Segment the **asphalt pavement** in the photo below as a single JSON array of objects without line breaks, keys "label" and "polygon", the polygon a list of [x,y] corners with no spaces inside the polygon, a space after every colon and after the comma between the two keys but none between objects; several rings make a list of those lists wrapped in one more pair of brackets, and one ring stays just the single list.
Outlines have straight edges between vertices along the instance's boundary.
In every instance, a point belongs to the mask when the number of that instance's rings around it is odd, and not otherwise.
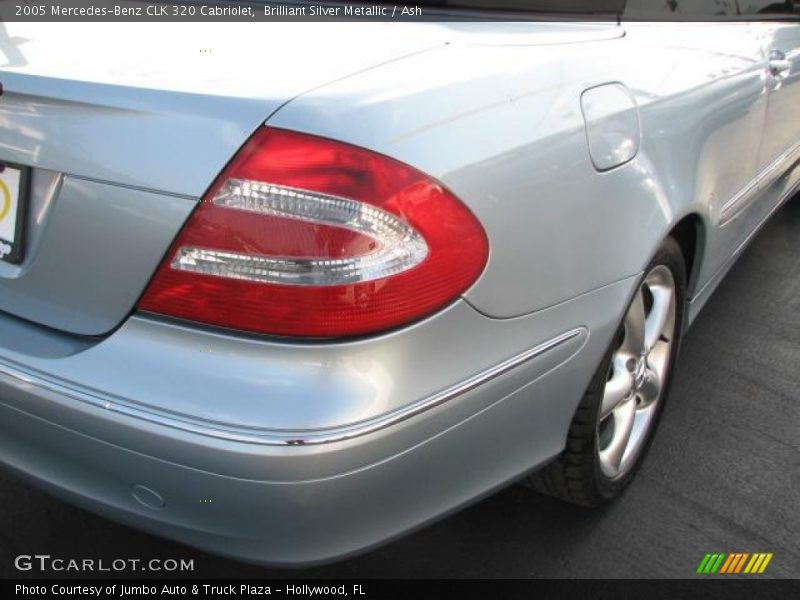
[{"label": "asphalt pavement", "polygon": [[576,508],[539,495],[523,486],[513,486],[457,514],[370,553],[340,563],[312,569],[285,571],[246,565],[213,556],[121,526],[61,502],[4,473],[0,473],[0,577],[25,576],[13,567],[16,555],[41,553],[64,557],[151,558],[195,559],[193,577],[348,577],[476,577],[480,578],[535,577],[691,577],[706,552],[769,552],[775,554],[763,576],[800,578],[800,196],[783,208],[743,254],[686,336],[669,401],[650,454],[632,487],[615,504],[594,512]]}]

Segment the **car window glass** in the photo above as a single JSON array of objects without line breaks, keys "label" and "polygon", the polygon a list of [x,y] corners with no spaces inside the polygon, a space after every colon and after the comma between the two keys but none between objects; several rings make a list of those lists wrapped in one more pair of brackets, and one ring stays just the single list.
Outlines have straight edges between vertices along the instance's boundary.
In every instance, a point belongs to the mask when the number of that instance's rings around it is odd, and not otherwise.
[{"label": "car window glass", "polygon": [[629,16],[660,18],[665,18],[687,16],[737,16],[736,0],[628,0],[624,13]]},{"label": "car window glass", "polygon": [[790,14],[794,12],[795,4],[800,8],[800,2],[777,0],[739,0],[739,8],[742,15],[751,16]]}]

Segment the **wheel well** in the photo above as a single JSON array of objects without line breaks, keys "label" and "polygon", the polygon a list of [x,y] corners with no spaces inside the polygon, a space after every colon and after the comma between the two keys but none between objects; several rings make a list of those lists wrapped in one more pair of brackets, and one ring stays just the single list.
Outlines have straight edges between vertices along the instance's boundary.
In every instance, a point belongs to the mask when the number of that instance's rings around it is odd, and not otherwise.
[{"label": "wheel well", "polygon": [[700,262],[701,246],[700,244],[704,234],[701,218],[696,214],[689,214],[674,226],[669,235],[676,240],[680,247],[683,255],[687,273],[687,278],[689,294],[691,298],[691,292],[694,288],[695,278],[699,272],[697,266]]}]

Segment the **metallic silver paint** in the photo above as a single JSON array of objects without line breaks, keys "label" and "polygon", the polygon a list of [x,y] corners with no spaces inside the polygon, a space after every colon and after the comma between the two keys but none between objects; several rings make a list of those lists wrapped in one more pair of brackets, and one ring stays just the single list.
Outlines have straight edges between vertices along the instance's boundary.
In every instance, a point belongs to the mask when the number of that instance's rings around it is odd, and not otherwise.
[{"label": "metallic silver paint", "polygon": [[55,185],[52,173],[37,170],[34,174],[32,219],[28,221],[29,243],[22,265],[0,265],[0,310],[52,327],[84,335],[104,334],[119,324],[131,311],[174,235],[194,207],[194,203],[181,198],[71,177],[64,177]]},{"label": "metallic silver paint", "polygon": [[[320,445],[274,446],[230,440],[142,420],[0,376],[0,454],[7,465],[72,502],[130,524],[211,551],[266,564],[301,564],[328,560],[362,550],[443,515],[503,485],[558,453],[590,366],[598,363],[616,327],[633,281],[620,282],[527,318],[500,321],[485,318],[462,302],[416,326],[389,335],[341,345],[333,351],[316,345],[297,346],[287,362],[279,351],[289,346],[134,318],[108,338],[56,360],[35,358],[15,351],[0,318],[0,353],[6,366],[19,367],[14,357],[49,368],[67,363],[64,375],[86,388],[119,389],[121,385],[140,391],[140,400],[171,403],[181,396],[172,390],[158,398],[145,389],[151,374],[156,363],[183,364],[194,380],[176,372],[174,380],[195,395],[192,410],[209,425],[228,430],[229,424],[208,422],[214,413],[228,419],[249,419],[252,424],[268,423],[287,410],[281,395],[300,384],[306,393],[291,397],[295,423],[331,406],[341,416],[345,405],[362,397],[329,385],[343,367],[354,382],[367,375],[384,401],[406,405],[431,380],[459,381],[456,371],[468,372],[481,362],[475,351],[483,348],[487,357],[554,337],[568,323],[583,322],[591,336],[571,340],[419,416],[357,438]],[[244,368],[228,370],[231,395],[219,395],[212,381],[196,378],[215,362],[222,372],[244,359]],[[156,513],[130,498],[130,485],[143,484],[165,498],[166,508]],[[255,372],[282,373],[283,380],[265,386]],[[229,406],[248,386],[254,403]],[[196,502],[200,496],[215,498],[213,513]],[[311,363],[320,375],[316,377],[302,376],[304,365]],[[148,357],[153,361],[134,370],[122,368]],[[251,366],[246,354],[258,353],[258,370]],[[173,356],[175,347],[185,347],[187,354]],[[608,314],[592,309],[599,305],[611,308]],[[431,352],[448,359],[432,360]]]},{"label": "metallic silver paint", "polygon": [[324,23],[278,23],[265,34],[263,24],[173,23],[148,23],[145,44],[140,30],[123,23],[71,23],[68,28],[58,23],[5,23],[0,35],[4,48],[15,47],[19,59],[0,67],[4,91],[0,108],[0,159],[93,179],[195,198],[201,196],[245,139],[276,109],[299,94],[363,70],[445,43],[436,30],[423,26],[402,28],[376,22],[365,29],[356,23],[342,23],[330,28]]},{"label": "metallic silver paint", "polygon": [[394,425],[454,399],[483,385],[517,367],[574,340],[577,342],[566,347],[576,350],[585,342],[588,334],[584,328],[578,328],[564,333],[499,363],[432,395],[372,418],[344,426],[292,431],[253,428],[236,430],[223,428],[218,424],[205,423],[199,419],[192,422],[167,413],[148,410],[129,400],[86,390],[79,390],[36,374],[0,362],[0,376],[12,385],[25,386],[42,393],[48,392],[71,400],[92,404],[107,410],[178,429],[224,439],[265,445],[292,446],[324,444],[342,441],[369,434]]},{"label": "metallic silver paint", "polygon": [[[706,227],[698,286],[709,280],[758,219],[748,217],[732,235],[721,234],[717,226],[721,206],[754,179],[770,92],[767,59],[757,23],[625,23],[623,38],[560,45],[557,52],[536,47],[476,46],[459,42],[322,87],[298,98],[273,116],[267,124],[323,134],[392,155],[442,179],[476,214],[488,232],[492,252],[486,272],[464,297],[483,313],[501,318],[523,315],[642,270],[664,236],[685,215],[696,214]],[[636,157],[621,168],[597,175],[588,153],[579,99],[584,90],[619,81],[630,90],[639,108],[643,141]]]},{"label": "metallic silver paint", "polygon": [[721,209],[719,225],[723,227],[742,213],[753,202],[763,199],[764,186],[779,176],[785,174],[790,166],[800,161],[800,141],[779,156],[770,164],[765,167],[748,185],[729,200]]},{"label": "metallic silver paint", "polygon": [[[742,22],[727,24],[440,23],[436,24],[276,24],[270,35],[247,36],[246,25],[170,26],[144,45],[115,23],[68,34],[44,24],[5,23],[4,42],[18,44],[17,61],[0,69],[6,92],[0,100],[0,159],[33,166],[28,256],[22,266],[0,264],[0,461],[70,501],[144,529],[219,553],[262,563],[301,564],[337,558],[370,547],[445,515],[540,466],[562,450],[570,421],[589,380],[609,347],[650,257],[670,230],[690,214],[701,226],[687,321],[692,319],[757,229],[800,184],[800,25]],[[321,343],[250,336],[130,313],[149,276],[199,197],[252,130],[266,124],[327,136],[390,155],[437,177],[469,205],[486,229],[492,250],[486,271],[464,297],[433,316],[382,335]],[[602,173],[592,163],[580,99],[588,90],[624,84],[638,107],[639,147],[633,158]],[[130,495],[133,485],[153,491],[166,505],[156,512]],[[778,49],[792,66],[772,74],[769,58]],[[207,56],[192,50],[197,38],[218,40]],[[281,55],[253,70],[252,56]],[[198,498],[215,497],[212,512]],[[622,133],[633,139],[631,120]]]}]

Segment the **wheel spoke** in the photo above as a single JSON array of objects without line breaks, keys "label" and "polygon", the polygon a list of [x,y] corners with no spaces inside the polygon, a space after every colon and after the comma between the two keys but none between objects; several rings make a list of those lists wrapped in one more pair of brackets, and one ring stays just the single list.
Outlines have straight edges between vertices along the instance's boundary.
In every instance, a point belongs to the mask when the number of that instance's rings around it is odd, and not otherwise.
[{"label": "wheel spoke", "polygon": [[607,379],[598,416],[596,435],[599,464],[605,476],[615,479],[624,475],[635,462],[652,427],[669,370],[676,331],[679,296],[672,270],[664,264],[659,264],[649,270],[632,299],[623,321],[621,337],[616,339],[618,345],[612,359],[611,374]]},{"label": "wheel spoke", "polygon": [[646,319],[644,326],[644,348],[646,353],[650,352],[662,337],[666,337],[665,330],[672,311],[673,297],[673,290],[664,286],[653,286],[649,288],[653,298],[653,303],[649,314]]},{"label": "wheel spoke", "polygon": [[612,438],[610,442],[606,448],[600,451],[600,460],[604,464],[606,472],[615,474],[619,472],[625,452],[629,442],[635,418],[636,410],[636,401],[632,398],[627,402],[620,406],[614,413],[614,430]]},{"label": "wheel spoke", "polygon": [[604,419],[625,399],[632,394],[634,384],[633,377],[627,365],[629,359],[629,355],[619,352],[615,355],[612,367],[612,376],[606,384],[604,391],[600,413],[600,421]]},{"label": "wheel spoke", "polygon": [[622,347],[626,351],[633,355],[637,355],[641,354],[644,348],[645,338],[645,314],[643,296],[641,288],[634,298],[626,315],[624,325],[625,332]]}]

